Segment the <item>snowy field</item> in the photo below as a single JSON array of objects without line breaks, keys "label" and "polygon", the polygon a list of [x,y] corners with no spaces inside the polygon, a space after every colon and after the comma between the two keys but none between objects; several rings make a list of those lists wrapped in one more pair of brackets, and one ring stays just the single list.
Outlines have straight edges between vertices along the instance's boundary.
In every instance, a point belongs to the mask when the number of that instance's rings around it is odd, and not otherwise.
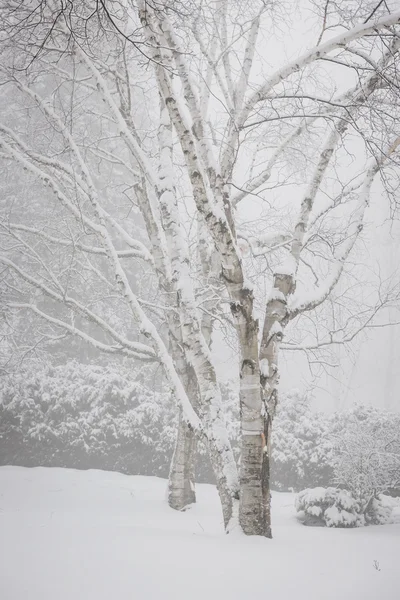
[{"label": "snowy field", "polygon": [[274,541],[224,534],[216,491],[212,486],[198,485],[198,505],[185,513],[177,513],[168,508],[165,501],[166,481],[148,477],[131,477],[111,472],[37,468],[1,467],[0,472],[0,600],[244,600],[248,599],[287,600],[400,600],[400,524],[348,530],[337,530],[305,527],[296,520],[292,494],[273,493]]}]

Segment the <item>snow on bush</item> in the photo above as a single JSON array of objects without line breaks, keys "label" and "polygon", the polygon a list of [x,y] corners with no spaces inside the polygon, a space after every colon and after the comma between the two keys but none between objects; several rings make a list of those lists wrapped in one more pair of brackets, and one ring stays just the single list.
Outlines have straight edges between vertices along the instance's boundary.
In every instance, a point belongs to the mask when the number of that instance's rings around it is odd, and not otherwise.
[{"label": "snow on bush", "polygon": [[[108,360],[107,364],[96,366],[71,361],[61,365],[29,370],[0,379],[0,455],[2,464],[57,466],[109,469],[134,474],[167,476],[176,436],[177,408],[169,389],[165,387],[159,370],[153,366],[133,367]],[[374,517],[365,512],[367,520],[385,521],[384,510],[373,510],[379,494],[400,486],[400,416],[361,406],[330,416],[311,411],[309,397],[296,391],[281,397],[273,425],[271,479],[273,489],[299,491],[306,488],[337,486],[346,489],[366,508],[369,504]],[[228,431],[236,457],[240,459],[239,436],[239,410],[238,387],[232,380],[220,384]],[[199,442],[196,476],[199,481],[213,482],[206,450]]]},{"label": "snow on bush", "polygon": [[[169,389],[165,384],[157,367],[149,366],[133,369],[131,364],[125,367],[121,362],[97,366],[71,361],[60,365],[28,370],[0,379],[0,464],[10,464],[26,466],[53,466],[115,470],[129,474],[168,476],[176,437],[177,415],[176,403]],[[197,480],[211,482],[213,478],[205,447],[199,443],[196,473]],[[237,435],[237,422],[231,415],[233,401],[228,389],[223,391],[227,397],[227,413],[230,418],[230,430],[232,435]]]},{"label": "snow on bush", "polygon": [[400,487],[400,415],[370,407],[359,405],[341,413],[336,413],[331,417],[327,440],[331,448],[329,458],[333,471],[333,480],[340,489],[334,487],[309,489],[303,491],[297,496],[296,505],[298,511],[304,511],[306,524],[317,524],[332,527],[352,527],[368,524],[384,524],[393,521],[393,502],[383,493],[392,492]]},{"label": "snow on bush", "polygon": [[165,455],[172,453],[176,432],[176,407],[170,393],[150,389],[152,373],[147,369],[134,371],[122,367],[85,365],[72,361],[63,365],[22,373],[1,381],[0,396],[0,446],[3,463],[31,465],[42,465],[102,468],[112,468],[127,472],[156,470],[165,463]]},{"label": "snow on bush", "polygon": [[355,527],[363,525],[365,521],[361,511],[361,507],[349,492],[331,487],[328,488],[318,487],[304,490],[296,496],[295,507],[298,512],[303,511],[305,516],[304,523],[308,525],[318,525],[332,527]]},{"label": "snow on bush", "polygon": [[343,413],[336,414],[332,423],[331,439],[333,448],[332,461],[334,472],[335,483],[351,492],[353,496],[367,507],[373,498],[377,498],[379,494],[393,490],[400,486],[400,415],[371,407],[357,405],[352,409]]},{"label": "snow on bush", "polygon": [[367,524],[376,524],[374,525],[387,524],[393,522],[393,505],[387,502],[387,498],[381,494],[377,497],[373,497],[369,504],[365,510],[365,518]]},{"label": "snow on bush", "polygon": [[332,487],[326,488],[319,487],[304,490],[297,495],[295,502],[296,510],[300,513],[304,513],[304,525],[335,527],[341,528],[356,527],[367,525],[378,525],[396,522],[399,520],[396,509],[399,502],[395,499],[382,495],[371,498],[367,505],[358,499],[354,498],[349,491]]},{"label": "snow on bush", "polygon": [[299,491],[304,488],[319,485],[329,485],[332,481],[333,472],[332,467],[332,445],[329,440],[329,430],[330,422],[327,416],[311,410],[309,398],[295,390],[281,398],[273,425],[272,432],[272,460],[271,469],[273,489],[288,491],[292,490]]}]

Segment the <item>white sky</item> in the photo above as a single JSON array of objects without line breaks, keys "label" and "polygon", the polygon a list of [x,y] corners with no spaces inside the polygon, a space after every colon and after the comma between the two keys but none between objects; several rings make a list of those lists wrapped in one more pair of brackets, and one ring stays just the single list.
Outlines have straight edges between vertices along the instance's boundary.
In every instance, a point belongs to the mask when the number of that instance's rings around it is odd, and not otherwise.
[{"label": "white sky", "polygon": [[[356,402],[362,402],[400,412],[400,399],[397,391],[400,387],[400,371],[397,367],[400,363],[400,325],[371,330],[351,346],[351,358],[346,349],[340,348],[337,352],[337,360],[340,364],[340,368],[331,370],[331,375],[321,377],[316,381],[312,378],[305,357],[292,352],[281,358],[281,390],[295,388],[306,389],[315,384],[314,396],[316,409],[329,411],[347,407]],[[262,47],[263,53],[259,63],[254,66],[253,78],[261,82],[261,78],[296,56],[316,42],[320,31],[312,14],[303,8],[309,4],[303,0],[300,3],[302,9],[297,12],[290,36],[286,27],[281,30],[278,23],[273,36],[265,35],[258,48]],[[383,202],[378,184],[375,184],[372,192],[365,246],[368,250],[364,260],[367,266],[376,272],[377,266],[384,279],[396,271],[400,256],[400,223],[391,224],[385,223],[389,215],[388,206]],[[229,378],[232,368],[232,361],[236,360],[232,352],[223,341],[221,335],[216,334],[214,341],[214,347],[221,375],[225,378]],[[343,91],[354,83],[351,69],[340,69],[340,77],[337,81],[338,91]],[[301,189],[292,186],[284,189],[285,198],[293,197],[293,202],[299,204],[301,199]],[[400,310],[388,312],[382,317],[382,321],[400,321]],[[246,212],[254,210],[256,215],[256,206],[252,209],[247,202]],[[336,33],[332,32],[324,40]],[[290,45],[286,42],[290,38]]]}]

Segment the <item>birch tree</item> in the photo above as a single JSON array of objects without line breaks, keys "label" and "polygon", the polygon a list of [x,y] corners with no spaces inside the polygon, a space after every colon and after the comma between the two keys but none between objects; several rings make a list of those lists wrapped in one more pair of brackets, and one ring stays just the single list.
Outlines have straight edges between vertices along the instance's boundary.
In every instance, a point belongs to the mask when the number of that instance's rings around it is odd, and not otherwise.
[{"label": "birch tree", "polygon": [[[11,203],[11,181],[2,215],[3,252],[0,259],[7,288],[6,306],[12,314],[28,311],[45,325],[47,337],[63,332],[109,353],[160,363],[174,393],[181,415],[169,486],[169,503],[180,510],[194,500],[193,461],[196,437],[202,437],[208,447],[228,531],[238,522],[245,534],[271,537],[269,466],[272,424],[278,399],[279,358],[282,351],[316,352],[333,343],[343,343],[369,324],[390,295],[340,325],[316,327],[316,340],[296,344],[296,333],[309,315],[333,306],[338,283],[354,278],[352,258],[361,239],[372,187],[379,174],[390,198],[397,184],[396,165],[398,145],[398,61],[400,12],[385,4],[326,4],[317,41],[288,62],[268,60],[268,42],[286,16],[272,5],[262,1],[150,2],[70,3],[3,3],[1,158],[11,173],[21,173],[30,189]],[[213,323],[220,318],[233,327],[239,356],[241,454],[239,475],[226,432],[215,358],[211,347]],[[103,296],[92,308],[77,283],[83,271]],[[158,297],[153,303],[140,296],[135,271],[147,279],[140,287],[156,285]],[[140,221],[146,233],[142,240],[132,225]],[[28,206],[33,196],[39,207],[33,215]],[[110,318],[108,295],[118,320]],[[291,198],[285,198],[285,186],[291,186]]]}]

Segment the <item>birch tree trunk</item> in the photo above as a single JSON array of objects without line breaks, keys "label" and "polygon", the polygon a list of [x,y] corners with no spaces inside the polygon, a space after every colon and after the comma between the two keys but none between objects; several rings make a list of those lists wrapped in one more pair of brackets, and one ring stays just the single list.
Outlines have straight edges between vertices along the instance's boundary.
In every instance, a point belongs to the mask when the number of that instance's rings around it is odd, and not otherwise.
[{"label": "birch tree trunk", "polygon": [[183,417],[182,410],[180,410],[177,431],[177,435],[174,452],[171,463],[168,486],[168,503],[170,507],[176,510],[183,510],[192,504],[196,502],[195,485],[195,467],[196,445],[196,438],[193,430]]},{"label": "birch tree trunk", "polygon": [[[170,507],[176,510],[183,510],[192,504],[196,502],[195,485],[195,467],[196,445],[196,436],[193,429],[184,417],[183,411],[179,408],[179,416],[175,446],[171,462],[168,484],[168,503]],[[196,379],[192,368],[185,361],[182,353],[180,351],[181,356],[176,365],[180,365],[179,374],[183,383],[188,396],[194,409],[198,412],[198,389]],[[176,356],[178,350],[176,347],[174,353]]]},{"label": "birch tree trunk", "polygon": [[[185,420],[180,409],[175,447],[170,470],[168,488],[168,503],[173,509],[182,510],[196,502],[195,485],[195,465],[197,445],[197,438],[196,433]],[[198,257],[201,273],[201,278],[199,284],[201,293],[201,286],[205,286],[212,280],[218,280],[221,266],[218,255],[208,256],[208,232],[202,220],[198,218],[197,226],[198,230]],[[180,376],[185,386],[188,396],[197,413],[200,405],[199,398],[199,392],[193,368],[189,365],[180,350],[175,338],[171,345],[178,363],[183,365],[181,369]],[[205,342],[210,348],[213,328],[212,307],[204,300],[205,308],[209,309],[202,315],[201,328]],[[179,330],[176,330],[175,335],[179,335]],[[174,330],[170,325],[170,331]],[[179,359],[178,353],[182,354]],[[214,460],[214,471],[216,466]]]},{"label": "birch tree trunk", "polygon": [[[264,450],[265,442],[266,415],[263,409],[260,380],[260,369],[258,339],[259,323],[254,317],[253,310],[254,299],[252,290],[246,288],[243,284],[242,276],[238,268],[234,278],[231,274],[227,285],[231,298],[231,310],[235,323],[239,341],[241,358],[240,383],[240,404],[242,440],[241,445],[240,488],[239,522],[245,534],[271,537],[271,525],[268,519],[269,511],[267,507],[269,496],[266,474],[269,472],[268,455]],[[234,283],[237,279],[241,289]]]},{"label": "birch tree trunk", "polygon": [[[268,435],[268,417],[263,409],[260,381],[260,374],[258,356],[258,322],[254,321],[253,332],[250,327],[245,328],[246,343],[242,342],[242,358],[240,399],[242,439],[241,448],[240,481],[240,501],[239,518],[240,524],[245,534],[271,537],[271,530],[269,500],[269,455],[265,450],[265,440]],[[256,358],[250,358],[253,354]]]},{"label": "birch tree trunk", "polygon": [[[190,505],[196,502],[195,487],[195,471],[194,466],[196,446],[196,436],[194,430],[185,418],[182,410],[179,406],[179,414],[174,451],[171,462],[168,483],[168,505],[175,510],[183,510]],[[186,359],[183,349],[181,332],[176,312],[170,310],[167,317],[169,329],[169,348],[175,364],[177,372],[183,385],[188,398],[194,410],[198,413],[199,405],[199,391],[195,372]],[[173,298],[173,290],[171,286],[168,297]]]}]

